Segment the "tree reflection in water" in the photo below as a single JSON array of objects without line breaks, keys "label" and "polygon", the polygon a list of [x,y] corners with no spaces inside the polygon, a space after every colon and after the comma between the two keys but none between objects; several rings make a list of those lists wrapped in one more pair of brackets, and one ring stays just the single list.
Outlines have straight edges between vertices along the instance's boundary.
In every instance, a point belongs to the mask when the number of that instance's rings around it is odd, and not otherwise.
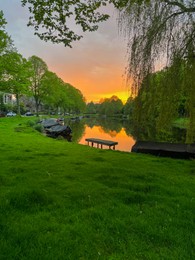
[{"label": "tree reflection in water", "polygon": [[73,133],[71,141],[76,142],[82,144],[86,144],[85,139],[88,138],[96,138],[115,141],[119,143],[116,147],[116,150],[127,151],[131,151],[131,148],[134,144],[136,140],[157,141],[179,143],[183,143],[185,139],[185,131],[177,128],[173,128],[168,132],[155,133],[153,127],[146,126],[144,129],[139,129],[139,127],[134,127],[130,121],[117,118],[110,118],[94,117],[89,118],[85,118],[81,120],[69,120],[64,123],[71,127]]},{"label": "tree reflection in water", "polygon": [[86,118],[81,120],[72,121],[70,119],[69,121],[65,123],[68,124],[71,128],[73,133],[72,136],[72,141],[75,142],[82,144],[86,144],[85,139],[88,138],[96,138],[115,141],[119,143],[116,147],[116,150],[127,151],[131,151],[131,147],[135,142],[134,137],[133,139],[131,135],[127,135],[123,125],[123,122],[119,119],[113,118],[115,119],[109,118],[94,117],[90,118]]}]

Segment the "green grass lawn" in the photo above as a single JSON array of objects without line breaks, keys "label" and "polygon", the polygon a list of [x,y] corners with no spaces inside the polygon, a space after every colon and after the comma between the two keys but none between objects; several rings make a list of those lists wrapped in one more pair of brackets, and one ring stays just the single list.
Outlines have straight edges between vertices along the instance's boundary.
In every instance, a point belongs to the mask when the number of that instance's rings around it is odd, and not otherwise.
[{"label": "green grass lawn", "polygon": [[46,137],[26,125],[28,118],[0,118],[0,259],[66,259],[88,259],[93,260],[98,259],[121,260],[130,259],[195,259],[195,160],[178,160],[116,151],[102,150],[64,141],[56,140]]}]

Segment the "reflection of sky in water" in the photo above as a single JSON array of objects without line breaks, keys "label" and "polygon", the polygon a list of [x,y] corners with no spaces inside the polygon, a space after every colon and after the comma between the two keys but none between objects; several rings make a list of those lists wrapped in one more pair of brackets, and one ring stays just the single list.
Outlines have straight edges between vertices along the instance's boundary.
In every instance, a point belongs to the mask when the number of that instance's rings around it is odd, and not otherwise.
[{"label": "reflection of sky in water", "polygon": [[[87,144],[85,140],[87,138],[95,138],[107,140],[114,141],[118,142],[118,146],[117,144],[115,150],[126,151],[131,151],[131,147],[134,145],[135,141],[133,138],[134,137],[127,136],[126,132],[125,131],[123,127],[120,132],[116,133],[118,132],[110,130],[106,132],[105,132],[101,126],[95,126],[91,128],[86,125],[84,134],[81,139],[79,143],[82,144]],[[104,146],[103,147],[103,148],[108,149],[108,147]]]}]

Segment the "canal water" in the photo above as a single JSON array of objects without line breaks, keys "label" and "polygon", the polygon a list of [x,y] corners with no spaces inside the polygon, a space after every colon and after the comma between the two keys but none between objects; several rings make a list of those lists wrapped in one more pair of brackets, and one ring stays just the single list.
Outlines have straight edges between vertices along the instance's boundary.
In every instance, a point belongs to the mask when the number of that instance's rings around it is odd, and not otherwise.
[{"label": "canal water", "polygon": [[[135,144],[136,140],[155,141],[174,143],[184,143],[186,134],[185,130],[182,130],[178,128],[172,128],[171,132],[160,134],[160,135],[155,133],[154,128],[135,129],[130,121],[118,118],[114,118],[90,117],[91,118],[77,119],[68,119],[64,123],[70,126],[72,130],[72,137],[71,141],[76,142],[83,145],[87,145],[86,138],[96,138],[106,140],[110,140],[118,143],[115,148],[116,150],[130,152],[133,145]],[[104,149],[109,149],[105,145]]]},{"label": "canal water", "polygon": [[[86,138],[95,138],[117,142],[118,142],[118,145],[116,145],[115,150],[124,151],[130,152],[133,145],[134,145],[135,141],[133,137],[124,125],[122,121],[120,120],[114,119],[116,120],[111,119],[95,118],[86,118],[88,119],[76,120],[68,120],[70,121],[64,123],[70,125],[71,128],[73,133],[72,134],[72,140],[70,141],[76,142],[83,145],[87,145]],[[106,146],[103,146],[103,149],[110,149]]]},{"label": "canal water", "polygon": [[[92,128],[87,125],[85,125],[85,130],[83,135],[79,142],[81,144],[87,144],[85,140],[87,138],[96,138],[106,140],[115,141],[113,142],[118,142],[118,145],[116,145],[115,150],[126,151],[130,152],[133,145],[134,145],[135,141],[132,136],[128,136],[124,128],[121,128],[120,132],[113,131],[111,130],[107,132],[105,132],[103,128],[100,126],[93,126]],[[104,149],[110,149],[106,146],[103,146]],[[97,146],[95,145],[94,145],[95,147]]]}]

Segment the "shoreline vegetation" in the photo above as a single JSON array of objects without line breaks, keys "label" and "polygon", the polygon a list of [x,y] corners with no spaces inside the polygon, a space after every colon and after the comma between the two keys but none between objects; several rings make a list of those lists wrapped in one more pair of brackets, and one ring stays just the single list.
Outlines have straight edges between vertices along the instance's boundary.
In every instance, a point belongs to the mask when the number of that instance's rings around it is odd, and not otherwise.
[{"label": "shoreline vegetation", "polygon": [[0,259],[123,259],[193,259],[195,244],[195,188],[195,165],[194,160],[179,160],[125,152],[96,149],[91,147],[45,137],[28,125],[29,118],[0,118],[0,134],[1,138],[0,155],[1,166],[0,175]]},{"label": "shoreline vegetation", "polygon": [[173,122],[173,126],[183,129],[187,129],[189,124],[189,118],[179,118],[177,119]]}]

